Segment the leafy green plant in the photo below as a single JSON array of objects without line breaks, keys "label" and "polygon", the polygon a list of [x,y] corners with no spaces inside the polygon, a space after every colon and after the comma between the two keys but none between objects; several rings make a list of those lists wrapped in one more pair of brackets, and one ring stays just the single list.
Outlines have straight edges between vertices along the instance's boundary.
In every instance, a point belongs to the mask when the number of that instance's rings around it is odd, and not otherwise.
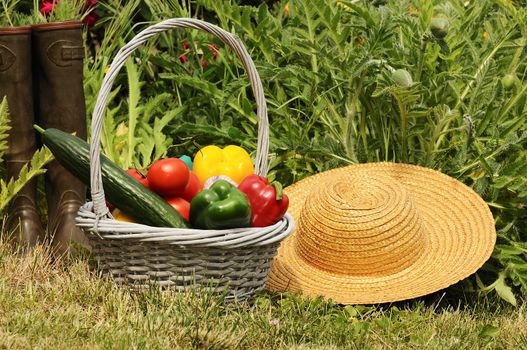
[{"label": "leafy green plant", "polygon": [[[103,120],[103,127],[101,140],[103,152],[112,160],[124,168],[136,167],[141,168],[146,168],[155,160],[165,156],[172,145],[172,139],[164,134],[163,130],[179,112],[181,108],[173,104],[170,94],[162,91],[158,93],[144,96],[147,102],[141,101],[145,88],[145,79],[153,77],[152,66],[148,59],[155,51],[157,40],[153,38],[152,42],[137,50],[133,57],[126,62],[126,70],[120,72],[108,101],[108,105]],[[102,17],[99,21],[99,28],[102,32],[101,39],[94,42],[93,53],[89,54],[90,58],[85,65],[84,74],[86,78],[84,83],[87,100],[87,114],[92,115],[99,89],[113,57],[124,44],[126,39],[130,39],[137,33],[129,19],[140,15],[139,0],[124,3],[113,0],[100,3],[102,13]],[[92,32],[92,38],[96,38]],[[109,38],[120,38],[115,40]]]},{"label": "leafy green plant", "polygon": [[[120,125],[123,130],[122,135],[117,130],[117,135],[122,137],[112,137],[114,142],[118,142],[112,151],[119,151],[120,155],[116,157],[118,163],[124,168],[129,168],[134,167],[142,169],[146,169],[152,162],[166,156],[169,147],[172,146],[172,139],[164,134],[163,130],[178,114],[181,109],[176,109],[166,112],[164,108],[170,108],[169,103],[171,96],[167,93],[162,93],[150,99],[143,105],[139,105],[142,84],[138,82],[138,70],[132,61],[128,60],[126,64],[129,92],[127,104],[128,108]],[[105,143],[108,144],[108,138]]]},{"label": "leafy green plant", "polygon": [[5,96],[0,104],[0,159],[3,159],[4,153],[8,148],[8,144],[7,140],[8,136],[8,133],[11,128],[9,125],[9,115],[7,102],[7,98]]},{"label": "leafy green plant", "polygon": [[[46,172],[45,165],[53,160],[53,156],[49,150],[45,147],[34,153],[29,165],[24,165],[16,179],[11,179],[8,181],[0,178],[0,214],[3,214],[4,210],[12,198],[33,178]],[[0,105],[0,160],[3,160],[4,153],[7,148],[7,140],[9,129],[10,131],[8,113],[7,98],[4,97]]]},{"label": "leafy green plant", "polygon": [[[25,1],[21,0],[0,0],[0,27],[12,27],[35,24],[36,23],[40,23],[42,15],[38,11],[38,7],[39,3],[38,0]],[[20,11],[24,6],[27,10],[29,8],[33,8],[33,5],[37,12],[27,11]],[[31,4],[26,4],[29,2]]]},{"label": "leafy green plant", "polygon": [[0,26],[5,27],[10,26],[14,26],[16,21],[13,17],[17,15],[16,14],[15,9],[18,4],[19,0],[0,0],[0,7],[2,10],[0,17]]}]

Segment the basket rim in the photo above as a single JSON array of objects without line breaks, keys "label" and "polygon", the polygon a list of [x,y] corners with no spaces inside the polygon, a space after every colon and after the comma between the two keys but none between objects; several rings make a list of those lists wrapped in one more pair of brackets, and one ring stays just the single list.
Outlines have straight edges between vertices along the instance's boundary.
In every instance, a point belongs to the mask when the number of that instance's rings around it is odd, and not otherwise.
[{"label": "basket rim", "polygon": [[251,227],[216,230],[207,230],[186,228],[155,227],[142,224],[123,222],[110,218],[98,218],[93,211],[93,202],[88,202],[79,208],[76,219],[77,226],[82,229],[87,235],[104,240],[115,242],[119,241],[160,242],[173,245],[211,247],[234,248],[252,246],[264,246],[278,242],[290,235],[294,227],[294,219],[288,212],[275,224],[264,227]]}]

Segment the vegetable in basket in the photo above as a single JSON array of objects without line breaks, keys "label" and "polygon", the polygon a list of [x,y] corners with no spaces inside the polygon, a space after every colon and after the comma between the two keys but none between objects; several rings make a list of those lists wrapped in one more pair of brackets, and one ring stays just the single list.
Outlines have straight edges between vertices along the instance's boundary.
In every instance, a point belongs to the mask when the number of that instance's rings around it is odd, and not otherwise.
[{"label": "vegetable in basket", "polygon": [[[188,228],[189,224],[172,206],[112,162],[106,156],[100,155],[102,179],[106,197],[110,202],[114,204],[124,213],[132,216],[142,223],[152,226],[165,227]],[[45,130],[35,125],[35,127],[42,135],[41,140],[50,150],[60,164],[85,184],[90,186],[90,146],[83,140],[73,135],[51,128]]]},{"label": "vegetable in basket", "polygon": [[166,199],[169,198],[180,197],[189,202],[201,189],[199,181],[195,174],[191,172],[186,161],[182,158],[167,158],[158,160],[152,164],[148,171],[147,180],[147,186],[159,195]]},{"label": "vegetable in basket", "polygon": [[148,179],[143,175],[142,171],[132,168],[127,170],[126,169],[126,173],[130,175],[146,187],[149,188],[150,188],[148,181]]},{"label": "vegetable in basket", "polygon": [[179,196],[184,190],[188,183],[190,175],[190,171],[185,162],[177,158],[167,158],[163,159],[159,159],[152,164],[148,170],[147,177],[149,186],[153,191],[162,196],[165,197]]},{"label": "vegetable in basket", "polygon": [[[144,176],[142,171],[134,168],[131,168],[125,171],[128,174],[138,181],[146,187],[149,188],[148,179]],[[106,200],[106,204],[109,210],[112,214],[113,216],[113,212],[116,208],[117,207],[110,202]],[[114,215],[115,220],[122,221],[117,219],[116,219]]]},{"label": "vegetable in basket", "polygon": [[214,176],[221,175],[227,176],[237,183],[239,183],[247,176],[254,173],[254,169],[252,161],[248,153],[241,147],[233,145],[229,145],[222,149],[217,146],[210,145],[201,149],[195,156],[193,166],[193,171],[198,178],[202,187],[209,178]]},{"label": "vegetable in basket", "polygon": [[178,158],[183,161],[184,161],[186,165],[187,165],[190,171],[194,170],[193,169],[193,162],[190,156],[186,155],[184,155]]},{"label": "vegetable in basket", "polygon": [[202,188],[200,184],[198,179],[195,174],[191,172],[189,178],[189,180],[184,190],[181,194],[181,198],[182,198],[189,202],[200,192]]},{"label": "vegetable in basket", "polygon": [[246,194],[252,208],[252,216],[251,225],[254,227],[264,227],[274,224],[282,218],[286,212],[289,204],[289,200],[286,194],[283,193],[281,184],[277,182],[270,183],[265,177],[252,174],[247,177],[238,185],[238,189]]},{"label": "vegetable in basket", "polygon": [[170,198],[165,198],[165,199],[172,207],[178,211],[180,215],[188,221],[189,219],[190,207],[190,203],[184,199],[179,197],[174,197]]},{"label": "vegetable in basket", "polygon": [[219,180],[212,185],[210,189],[203,190],[192,200],[190,208],[190,222],[194,228],[207,229],[223,229],[245,227],[249,227],[251,222],[251,207],[246,195],[231,184],[224,180]]},{"label": "vegetable in basket", "polygon": [[112,211],[112,215],[115,220],[123,222],[134,223],[139,223],[136,219],[131,216],[124,213],[118,209],[117,208]]}]

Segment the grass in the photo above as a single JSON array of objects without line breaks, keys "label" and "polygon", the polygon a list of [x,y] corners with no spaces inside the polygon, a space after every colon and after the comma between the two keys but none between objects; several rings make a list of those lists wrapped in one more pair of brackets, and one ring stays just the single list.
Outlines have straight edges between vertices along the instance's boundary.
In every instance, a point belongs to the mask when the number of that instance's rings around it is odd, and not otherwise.
[{"label": "grass", "polygon": [[397,304],[369,306],[341,306],[319,299],[312,300],[293,295],[282,295],[262,293],[250,304],[226,304],[219,298],[203,292],[177,294],[153,290],[139,294],[133,293],[96,275],[85,257],[69,261],[52,261],[47,247],[41,246],[31,253],[24,255],[12,253],[5,244],[0,244],[0,349],[158,349],[181,348],[232,349],[335,349],[339,348],[360,349],[378,349],[425,348],[430,349],[527,348],[527,313],[525,302],[516,308],[488,296],[466,295],[460,304],[449,304],[449,293],[439,293],[423,299]]},{"label": "grass", "polygon": [[[101,21],[87,33],[91,45],[85,63],[85,92],[90,116],[106,67],[122,44],[149,23],[170,17],[202,17],[238,34],[253,57],[264,82],[271,125],[271,176],[288,184],[310,174],[349,163],[387,160],[415,163],[439,169],[474,188],[492,207],[500,241],[485,271],[495,274],[482,282],[506,288],[504,281],[524,298],[527,294],[526,178],[525,174],[527,135],[525,41],[527,10],[522,1],[394,0],[381,7],[378,1],[348,2],[353,12],[326,0],[283,0],[270,9],[238,6],[239,1],[188,0],[189,8],[176,1],[100,0]],[[253,305],[226,304],[206,293],[169,295],[153,291],[137,295],[96,276],[85,258],[67,262],[51,260],[45,246],[24,257],[13,254],[0,242],[0,349],[49,348],[248,348],[252,349],[309,348],[417,348],[422,349],[527,348],[527,303],[519,300],[517,309],[492,294],[475,294],[473,288],[457,288],[406,303],[360,307],[343,307],[319,300],[308,300],[292,295],[260,294]],[[190,154],[208,142],[241,144],[255,150],[254,107],[244,73],[231,52],[221,45],[218,61],[201,70],[199,49],[188,50],[189,64],[179,62],[183,42],[197,43],[208,53],[207,43],[220,44],[209,36],[191,31],[164,35],[138,51],[136,72],[131,64],[118,77],[104,122],[103,149],[121,165],[138,164],[144,167],[160,156]],[[450,22],[449,34],[441,41],[430,34],[429,27],[432,16],[445,16]],[[389,69],[406,69],[416,84],[405,89],[395,85]],[[519,79],[512,88],[506,88],[501,79],[511,73]],[[130,95],[144,98],[139,105]],[[16,4],[17,0],[0,1],[4,4]]]}]

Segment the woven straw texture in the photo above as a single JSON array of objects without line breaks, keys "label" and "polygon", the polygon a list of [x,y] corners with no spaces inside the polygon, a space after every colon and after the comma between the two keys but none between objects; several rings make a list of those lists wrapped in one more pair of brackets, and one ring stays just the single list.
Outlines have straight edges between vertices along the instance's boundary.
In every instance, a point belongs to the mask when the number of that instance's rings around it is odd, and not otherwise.
[{"label": "woven straw texture", "polygon": [[78,212],[77,223],[86,233],[90,240],[101,270],[113,276],[116,281],[128,284],[135,289],[149,288],[152,284],[178,290],[197,287],[213,288],[215,292],[225,294],[227,300],[235,299],[241,300],[250,296],[256,291],[263,288],[271,262],[282,239],[291,233],[293,226],[292,216],[286,214],[276,225],[260,228],[244,228],[225,230],[203,230],[153,227],[113,220],[106,206],[100,164],[100,143],[104,113],[113,83],[119,71],[136,48],[158,33],[177,28],[199,29],[216,36],[235,52],[247,72],[256,102],[259,125],[255,172],[265,177],[268,167],[268,153],[269,133],[266,102],[260,78],[246,49],[238,38],[218,27],[203,21],[187,18],[177,18],[161,22],[142,31],[121,49],[114,59],[105,77],[97,99],[92,118],[90,151],[91,193],[93,202],[86,203]]},{"label": "woven straw texture", "polygon": [[355,165],[332,170],[309,177],[285,189],[292,203],[289,211],[298,224],[291,236],[284,240],[273,263],[266,287],[274,291],[297,291],[309,296],[324,296],[342,304],[368,304],[405,300],[428,294],[447,287],[474,273],[490,256],[495,245],[496,235],[492,214],[484,201],[468,187],[456,180],[437,171],[413,165],[389,163],[372,163]]}]

